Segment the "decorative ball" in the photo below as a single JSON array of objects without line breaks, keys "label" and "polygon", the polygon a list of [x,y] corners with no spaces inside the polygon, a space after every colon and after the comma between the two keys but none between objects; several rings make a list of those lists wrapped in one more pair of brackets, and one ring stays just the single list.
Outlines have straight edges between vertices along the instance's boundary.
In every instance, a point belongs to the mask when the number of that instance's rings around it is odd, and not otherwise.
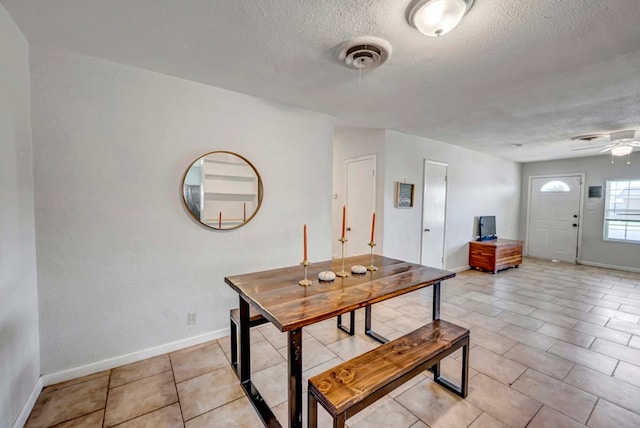
[{"label": "decorative ball", "polygon": [[355,265],[351,267],[351,272],[355,274],[363,274],[367,272],[367,268],[365,266],[359,265]]},{"label": "decorative ball", "polygon": [[336,276],[334,272],[330,271],[323,271],[318,274],[319,281],[331,281],[335,280]]}]

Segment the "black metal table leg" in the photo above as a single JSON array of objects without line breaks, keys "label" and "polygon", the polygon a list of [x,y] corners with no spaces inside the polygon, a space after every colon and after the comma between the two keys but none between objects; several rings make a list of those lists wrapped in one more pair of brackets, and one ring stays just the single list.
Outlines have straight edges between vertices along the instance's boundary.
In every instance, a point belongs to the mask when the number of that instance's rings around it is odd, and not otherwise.
[{"label": "black metal table leg", "polygon": [[338,315],[337,318],[337,328],[338,328],[351,336],[355,335],[355,311],[351,311],[350,314],[350,325],[348,330],[342,323],[342,314]]},{"label": "black metal table leg", "polygon": [[302,428],[302,338],[302,329],[300,328],[288,332],[288,364],[289,386],[289,428]]},{"label": "black metal table leg", "polygon": [[365,306],[365,334],[370,337],[383,344],[387,343],[389,340],[373,331],[371,327],[372,324],[371,319],[372,314],[371,313],[371,305]]},{"label": "black metal table leg", "polygon": [[240,296],[239,300],[240,320],[240,328],[239,370],[239,375],[241,384],[252,404],[261,418],[266,427],[271,428],[281,428],[281,424],[277,420],[275,416],[251,380],[251,372],[250,363],[251,359],[250,346],[250,319],[249,304]]},{"label": "black metal table leg", "polygon": [[240,323],[240,347],[239,376],[242,383],[250,379],[250,312],[249,303],[240,296],[239,299]]},{"label": "black metal table leg", "polygon": [[[440,319],[440,305],[441,293],[440,282],[438,282],[433,285],[432,314],[433,321]],[[440,360],[435,365],[430,368],[434,375],[434,379],[437,381],[441,381],[440,372]]]},{"label": "black metal table leg", "polygon": [[440,311],[441,289],[441,284],[442,283],[438,282],[433,285],[433,298],[432,307],[433,309],[432,314],[432,318],[434,321],[440,319]]}]

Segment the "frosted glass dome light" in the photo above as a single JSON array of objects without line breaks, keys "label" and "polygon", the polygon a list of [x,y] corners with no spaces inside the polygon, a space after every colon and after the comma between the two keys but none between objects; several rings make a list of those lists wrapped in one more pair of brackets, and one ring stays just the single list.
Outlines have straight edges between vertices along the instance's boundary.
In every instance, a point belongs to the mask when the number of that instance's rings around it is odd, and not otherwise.
[{"label": "frosted glass dome light", "polygon": [[611,154],[614,156],[625,156],[629,154],[633,151],[633,147],[625,145],[622,145],[614,147],[611,150]]},{"label": "frosted glass dome light", "polygon": [[457,26],[466,12],[473,2],[472,0],[464,1],[466,0],[421,0],[414,3],[411,7],[409,13],[409,22],[425,35],[433,37],[437,37],[447,33]]}]

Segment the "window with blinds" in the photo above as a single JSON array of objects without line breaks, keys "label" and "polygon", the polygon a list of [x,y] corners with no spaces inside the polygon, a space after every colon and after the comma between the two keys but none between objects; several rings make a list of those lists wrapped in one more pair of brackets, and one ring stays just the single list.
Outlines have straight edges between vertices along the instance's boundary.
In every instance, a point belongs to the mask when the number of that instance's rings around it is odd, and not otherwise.
[{"label": "window with blinds", "polygon": [[640,180],[607,180],[606,185],[605,212],[604,227],[604,240],[620,241],[640,243]]}]

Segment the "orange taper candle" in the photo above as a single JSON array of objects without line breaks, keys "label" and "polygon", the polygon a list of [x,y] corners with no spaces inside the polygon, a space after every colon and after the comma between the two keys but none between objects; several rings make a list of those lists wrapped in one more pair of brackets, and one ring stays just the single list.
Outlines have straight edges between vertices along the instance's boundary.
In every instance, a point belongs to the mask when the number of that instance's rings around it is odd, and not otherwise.
[{"label": "orange taper candle", "polygon": [[347,206],[343,205],[342,216],[342,232],[341,237],[344,238],[345,236],[345,230],[346,212],[346,207]]},{"label": "orange taper candle", "polygon": [[221,229],[222,216],[222,212],[220,210],[219,215],[219,229]]},{"label": "orange taper candle", "polygon": [[244,210],[243,217],[245,223],[246,221],[246,203],[244,203],[243,210]]},{"label": "orange taper candle", "polygon": [[304,234],[304,259],[302,260],[306,261],[308,260],[307,255],[307,226],[305,223],[304,227],[303,232],[304,230],[303,236]]},{"label": "orange taper candle", "polygon": [[376,242],[374,241],[375,227],[375,220],[376,216],[375,211],[372,216],[371,236],[371,238],[370,242]]}]

